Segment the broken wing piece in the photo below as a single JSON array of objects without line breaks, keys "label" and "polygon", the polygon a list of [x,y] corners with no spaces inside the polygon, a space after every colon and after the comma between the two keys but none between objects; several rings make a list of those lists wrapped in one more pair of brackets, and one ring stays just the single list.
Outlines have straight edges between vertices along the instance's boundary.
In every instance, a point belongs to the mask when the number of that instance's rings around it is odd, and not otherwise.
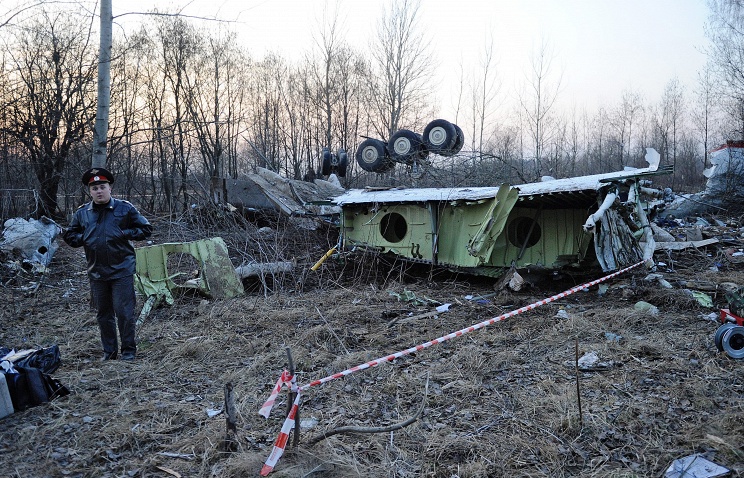
[{"label": "broken wing piece", "polygon": [[[184,243],[171,243],[149,246],[136,249],[136,270],[135,285],[138,291],[148,298],[152,295],[158,295],[169,304],[173,303],[172,292],[179,289],[188,288],[195,288],[206,297],[218,299],[236,297],[244,293],[242,284],[229,258],[226,245],[223,239],[218,237]],[[173,279],[180,275],[177,271],[168,271],[168,256],[172,254],[185,254],[193,257],[199,269],[199,280],[182,285],[178,285]]]},{"label": "broken wing piece", "polygon": [[646,152],[645,159],[648,162],[650,171],[656,171],[660,163],[661,155],[653,148],[646,148]]},{"label": "broken wing piece", "polygon": [[504,184],[499,189],[490,206],[478,231],[469,242],[467,246],[468,251],[471,256],[478,257],[480,265],[487,262],[498,236],[502,233],[507,221],[508,216],[512,209],[518,198],[518,191]]}]

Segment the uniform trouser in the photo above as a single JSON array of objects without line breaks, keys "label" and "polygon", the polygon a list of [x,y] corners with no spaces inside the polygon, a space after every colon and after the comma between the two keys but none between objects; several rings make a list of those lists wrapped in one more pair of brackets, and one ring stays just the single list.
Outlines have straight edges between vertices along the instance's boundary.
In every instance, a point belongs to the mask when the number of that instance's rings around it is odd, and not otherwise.
[{"label": "uniform trouser", "polygon": [[121,342],[121,353],[136,353],[135,326],[134,309],[136,300],[132,275],[110,280],[90,280],[91,290],[94,303],[97,309],[97,319],[99,326],[104,353],[108,355],[115,355],[117,351],[117,325]]}]

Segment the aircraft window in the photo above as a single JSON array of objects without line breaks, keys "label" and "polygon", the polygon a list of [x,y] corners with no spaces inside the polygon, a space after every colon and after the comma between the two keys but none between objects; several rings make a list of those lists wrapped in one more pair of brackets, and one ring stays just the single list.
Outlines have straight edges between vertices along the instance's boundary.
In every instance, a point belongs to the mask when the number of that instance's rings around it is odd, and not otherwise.
[{"label": "aircraft window", "polygon": [[383,216],[380,222],[380,233],[388,242],[395,243],[402,241],[407,232],[407,224],[405,218],[399,213],[392,212]]},{"label": "aircraft window", "polygon": [[517,248],[522,248],[525,243],[527,248],[534,246],[541,239],[541,228],[534,220],[528,217],[517,217],[509,225],[507,231],[509,242]]}]

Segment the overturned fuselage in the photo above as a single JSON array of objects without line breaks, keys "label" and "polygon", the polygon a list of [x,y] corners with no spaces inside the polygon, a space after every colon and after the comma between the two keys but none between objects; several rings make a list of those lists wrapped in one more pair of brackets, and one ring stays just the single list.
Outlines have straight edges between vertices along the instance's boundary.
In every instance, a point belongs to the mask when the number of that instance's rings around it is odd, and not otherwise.
[{"label": "overturned fuselage", "polygon": [[649,258],[654,249],[651,242],[650,253],[644,252],[641,241],[649,241],[652,237],[645,237],[648,224],[646,194],[655,192],[646,186],[648,176],[670,172],[658,167],[658,153],[649,149],[647,168],[512,186],[504,184],[498,187],[352,190],[336,198],[335,203],[341,207],[341,245],[344,250],[365,249],[398,256],[411,260],[484,275],[499,275],[506,267],[539,267],[551,269],[582,265],[590,261],[609,271]]}]

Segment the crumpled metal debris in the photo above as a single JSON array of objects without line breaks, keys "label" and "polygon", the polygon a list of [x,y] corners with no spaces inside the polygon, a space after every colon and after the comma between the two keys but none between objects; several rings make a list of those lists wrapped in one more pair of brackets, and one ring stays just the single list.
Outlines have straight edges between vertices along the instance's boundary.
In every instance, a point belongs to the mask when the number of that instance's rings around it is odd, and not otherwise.
[{"label": "crumpled metal debris", "polygon": [[5,221],[2,233],[3,238],[0,242],[0,250],[10,254],[19,254],[23,260],[23,268],[43,272],[49,264],[58,248],[58,244],[55,240],[61,231],[61,227],[51,219],[42,216],[39,220],[32,219],[26,220],[22,218],[12,218]]},{"label": "crumpled metal debris", "polygon": [[699,454],[696,454],[675,460],[665,472],[664,478],[715,478],[727,476],[730,470],[714,463],[708,460]]}]

